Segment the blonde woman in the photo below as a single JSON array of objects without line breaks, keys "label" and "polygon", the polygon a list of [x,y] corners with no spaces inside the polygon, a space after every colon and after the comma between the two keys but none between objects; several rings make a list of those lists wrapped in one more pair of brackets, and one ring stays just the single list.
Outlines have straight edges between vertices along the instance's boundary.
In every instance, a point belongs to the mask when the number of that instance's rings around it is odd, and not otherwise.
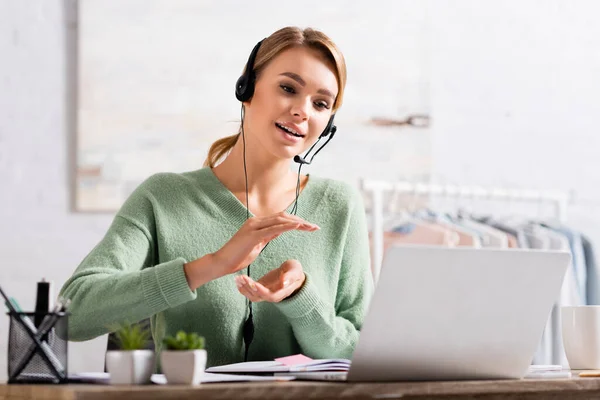
[{"label": "blonde woman", "polygon": [[[70,339],[86,340],[105,334],[108,326],[150,318],[155,348],[160,352],[163,336],[183,330],[205,336],[208,352],[207,367],[249,360],[264,360],[299,353],[315,358],[351,357],[372,291],[367,227],[360,192],[348,185],[334,180],[301,174],[301,166],[313,160],[298,156],[317,144],[324,145],[335,135],[334,115],[341,105],[346,78],[345,59],[332,41],[318,30],[287,27],[277,31],[256,45],[236,86],[236,95],[242,106],[241,132],[213,143],[204,167],[192,172],[155,174],[142,183],[124,203],[102,241],[90,252],[61,290],[62,295],[71,299]],[[299,166],[297,173],[289,168],[294,158]]]}]

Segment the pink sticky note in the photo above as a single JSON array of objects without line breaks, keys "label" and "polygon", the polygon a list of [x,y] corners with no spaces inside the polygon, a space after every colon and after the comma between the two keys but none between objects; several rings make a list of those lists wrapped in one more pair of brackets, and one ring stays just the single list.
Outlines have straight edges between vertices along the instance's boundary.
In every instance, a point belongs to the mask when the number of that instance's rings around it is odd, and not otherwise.
[{"label": "pink sticky note", "polygon": [[285,365],[286,366],[292,366],[302,364],[312,361],[312,359],[304,355],[300,354],[285,357],[277,358],[274,360]]}]

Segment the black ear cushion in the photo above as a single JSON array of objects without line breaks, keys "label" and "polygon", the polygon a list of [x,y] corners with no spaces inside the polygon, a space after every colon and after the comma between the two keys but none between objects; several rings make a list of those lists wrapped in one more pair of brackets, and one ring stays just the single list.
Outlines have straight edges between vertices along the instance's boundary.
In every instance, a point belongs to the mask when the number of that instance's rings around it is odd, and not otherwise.
[{"label": "black ear cushion", "polygon": [[236,92],[235,90],[236,97],[239,101],[243,102],[247,101],[251,99],[254,93],[255,84],[254,63],[259,49],[264,39],[256,44],[251,53],[248,60],[244,74],[237,79],[236,86]]},{"label": "black ear cushion", "polygon": [[332,115],[329,120],[327,125],[324,130],[320,136],[320,138],[322,138],[326,137],[331,133],[336,133],[334,132],[338,129],[337,128],[334,124],[333,126],[334,120],[334,115]]},{"label": "black ear cushion", "polygon": [[323,138],[324,138],[330,135],[331,133],[332,137],[335,133],[337,129],[337,128],[334,124],[331,128],[327,129],[322,133],[320,137]]},{"label": "black ear cushion", "polygon": [[254,85],[248,85],[248,77],[242,74],[236,83],[236,89],[235,93],[238,100],[242,102],[248,101],[252,97],[254,90]]},{"label": "black ear cushion", "polygon": [[330,133],[330,134],[332,138],[335,134],[337,130],[337,128],[334,124],[334,126],[332,126]]}]

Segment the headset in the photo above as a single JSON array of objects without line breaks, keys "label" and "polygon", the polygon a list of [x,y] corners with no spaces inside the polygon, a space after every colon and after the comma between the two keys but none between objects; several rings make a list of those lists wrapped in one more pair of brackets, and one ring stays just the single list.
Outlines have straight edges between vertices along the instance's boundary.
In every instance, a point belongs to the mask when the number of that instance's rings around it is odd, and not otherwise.
[{"label": "headset", "polygon": [[[299,164],[297,185],[296,190],[296,196],[292,212],[295,216],[298,206],[298,199],[300,191],[300,175],[302,166],[311,164],[314,158],[329,142],[335,135],[337,128],[334,124],[334,120],[335,114],[332,114],[324,130],[321,134],[318,139],[310,148],[304,157],[298,155],[294,156],[294,161]],[[260,47],[264,40],[264,38],[255,45],[249,57],[243,74],[239,77],[236,83],[235,94],[237,99],[243,103],[249,101],[253,96],[255,89],[256,75],[254,69],[255,60]],[[249,313],[243,327],[243,335],[245,347],[245,352],[244,361],[248,360],[248,351],[254,335],[254,330],[252,306],[252,302],[248,301]],[[244,167],[244,171],[246,183],[246,217],[249,218],[248,199],[248,182],[246,165],[245,138],[243,125],[244,119],[244,108],[242,103],[241,114],[241,132],[243,141]],[[321,139],[327,137],[326,142],[312,155],[311,159],[307,161],[306,159],[316,145]],[[250,275],[250,264],[247,268],[248,277]],[[261,253],[265,250],[270,242],[262,248]]]},{"label": "headset", "polygon": [[[241,102],[249,101],[253,96],[255,89],[256,75],[254,69],[255,60],[260,47],[264,40],[264,38],[255,45],[250,55],[243,73],[236,82],[235,96]],[[324,130],[319,137],[319,140],[328,136],[331,136],[326,143],[317,151],[313,157],[332,139],[338,129],[334,124],[334,120],[335,114],[332,114]],[[308,162],[302,157],[298,155],[294,157],[294,161],[301,164],[309,164],[313,161]],[[314,146],[312,146],[307,153],[306,158],[308,155]]]}]

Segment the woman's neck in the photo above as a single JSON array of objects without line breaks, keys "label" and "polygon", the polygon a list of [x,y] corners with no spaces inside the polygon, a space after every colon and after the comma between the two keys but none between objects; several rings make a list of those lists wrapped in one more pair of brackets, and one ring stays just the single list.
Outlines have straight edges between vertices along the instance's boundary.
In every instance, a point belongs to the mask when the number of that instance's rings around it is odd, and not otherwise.
[{"label": "woman's neck", "polygon": [[[297,175],[290,170],[288,160],[263,157],[259,157],[246,151],[246,166],[248,181],[248,195],[256,199],[259,203],[266,199],[281,195],[295,190],[297,179]],[[224,161],[212,170],[218,178],[229,190],[235,194],[245,193],[246,187],[246,182],[244,172],[244,159],[242,138],[240,138]],[[301,181],[302,187],[305,180],[301,176]]]}]

